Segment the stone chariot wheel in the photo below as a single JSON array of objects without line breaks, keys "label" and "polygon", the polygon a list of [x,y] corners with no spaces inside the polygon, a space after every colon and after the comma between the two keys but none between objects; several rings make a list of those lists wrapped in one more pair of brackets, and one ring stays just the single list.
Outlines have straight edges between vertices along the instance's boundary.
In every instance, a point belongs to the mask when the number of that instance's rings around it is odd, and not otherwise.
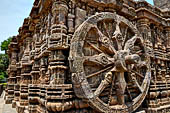
[{"label": "stone chariot wheel", "polygon": [[150,83],[150,78],[151,74],[150,69],[150,62],[149,58],[146,53],[144,43],[143,45],[143,40],[135,26],[125,18],[114,13],[105,12],[103,13],[99,13],[89,18],[77,28],[72,39],[69,59],[70,61],[70,66],[72,74],[72,81],[74,86],[74,90],[77,96],[88,102],[90,106],[99,111],[99,112],[112,113],[132,112],[136,110],[142,103],[148,91]]}]

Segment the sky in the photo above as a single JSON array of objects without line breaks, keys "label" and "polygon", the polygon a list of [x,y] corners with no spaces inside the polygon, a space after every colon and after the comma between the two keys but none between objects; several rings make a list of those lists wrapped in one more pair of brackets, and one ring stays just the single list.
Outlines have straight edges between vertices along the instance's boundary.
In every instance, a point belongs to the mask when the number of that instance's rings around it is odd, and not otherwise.
[{"label": "sky", "polygon": [[[1,42],[5,40],[9,37],[11,36],[15,36],[19,33],[18,32],[19,27],[21,27],[24,21],[24,18],[28,17],[30,13],[31,9],[33,5],[34,0],[0,0],[0,45],[1,43]],[[2,53],[1,50],[0,53]]]},{"label": "sky", "polygon": [[[19,27],[21,27],[23,23],[24,19],[25,18],[29,16],[31,9],[33,5],[34,0],[0,0],[0,6],[1,4],[0,9],[0,43],[5,40],[9,37],[11,36],[15,36],[19,33],[18,32]],[[147,1],[152,4],[153,4],[153,0],[145,0]],[[0,53],[2,53],[1,50]]]}]

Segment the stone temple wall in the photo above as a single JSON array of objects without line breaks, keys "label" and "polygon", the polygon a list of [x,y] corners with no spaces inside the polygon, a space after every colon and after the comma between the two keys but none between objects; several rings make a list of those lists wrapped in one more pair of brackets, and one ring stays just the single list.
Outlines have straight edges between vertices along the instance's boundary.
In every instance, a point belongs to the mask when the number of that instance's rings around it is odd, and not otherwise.
[{"label": "stone temple wall", "polygon": [[166,9],[166,8],[170,9],[170,0],[154,0],[154,5],[160,7],[158,8]]},{"label": "stone temple wall", "polygon": [[121,0],[35,0],[31,11],[29,17],[25,19],[23,25],[18,29],[19,34],[13,37],[8,52],[10,63],[8,70],[8,85],[6,91],[6,104],[12,104],[16,109],[18,113],[100,113],[104,112],[109,113],[128,113],[140,111],[151,113],[170,113],[170,18],[170,11],[166,11],[156,7],[152,6],[145,1]]}]

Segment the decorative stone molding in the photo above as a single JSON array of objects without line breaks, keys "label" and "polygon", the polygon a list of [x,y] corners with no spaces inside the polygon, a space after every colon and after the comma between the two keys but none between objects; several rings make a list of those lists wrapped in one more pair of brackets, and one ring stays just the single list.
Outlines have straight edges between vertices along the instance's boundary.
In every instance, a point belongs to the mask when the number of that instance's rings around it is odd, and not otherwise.
[{"label": "decorative stone molding", "polygon": [[35,0],[29,17],[24,20],[23,26],[19,28],[19,34],[12,38],[12,42],[10,43],[8,52],[10,64],[8,70],[8,85],[6,91],[6,103],[12,103],[13,107],[16,107],[18,113],[52,113],[56,112],[63,113],[97,113],[102,112],[111,113],[124,112],[128,113],[141,111],[150,112],[170,112],[170,90],[170,42],[170,11],[161,9],[150,4],[143,0],[138,1],[130,0]]}]

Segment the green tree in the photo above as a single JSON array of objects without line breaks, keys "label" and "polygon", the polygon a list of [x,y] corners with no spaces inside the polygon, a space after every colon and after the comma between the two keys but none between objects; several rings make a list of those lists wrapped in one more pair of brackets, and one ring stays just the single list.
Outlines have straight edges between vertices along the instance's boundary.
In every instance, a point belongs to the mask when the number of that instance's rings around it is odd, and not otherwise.
[{"label": "green tree", "polygon": [[7,73],[5,72],[0,72],[0,80],[3,80],[6,76],[7,78]]},{"label": "green tree", "polygon": [[12,37],[7,38],[9,39],[3,41],[0,46],[1,50],[1,51],[5,51],[5,54],[0,54],[0,80],[2,80],[6,77],[7,79],[8,74],[7,76],[7,71],[6,70],[8,69],[9,61],[7,53],[8,47],[8,46],[10,43],[12,39]]},{"label": "green tree", "polygon": [[2,42],[0,48],[1,46],[1,51],[5,51],[6,55],[7,54],[8,46],[10,43],[12,39],[12,37],[10,37],[6,40],[5,40]]},{"label": "green tree", "polygon": [[1,69],[0,73],[2,70],[3,72],[7,70],[9,63],[8,55],[6,54],[0,54],[0,71]]}]

